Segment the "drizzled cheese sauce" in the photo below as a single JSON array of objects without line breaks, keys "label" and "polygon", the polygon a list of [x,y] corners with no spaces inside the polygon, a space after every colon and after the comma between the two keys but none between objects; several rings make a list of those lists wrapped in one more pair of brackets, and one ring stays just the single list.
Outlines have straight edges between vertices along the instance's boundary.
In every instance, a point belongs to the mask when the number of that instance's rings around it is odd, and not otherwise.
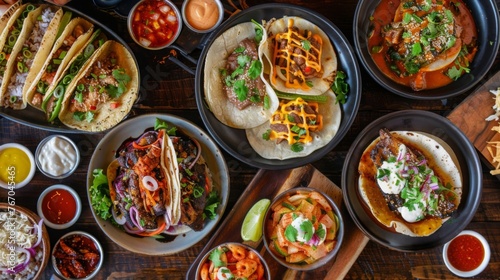
[{"label": "drizzled cheese sauce", "polygon": [[72,169],[77,163],[77,154],[74,148],[71,143],[64,139],[60,137],[54,137],[47,141],[43,146],[40,151],[38,160],[40,164],[41,169],[45,172],[53,176],[59,176],[66,173]]}]

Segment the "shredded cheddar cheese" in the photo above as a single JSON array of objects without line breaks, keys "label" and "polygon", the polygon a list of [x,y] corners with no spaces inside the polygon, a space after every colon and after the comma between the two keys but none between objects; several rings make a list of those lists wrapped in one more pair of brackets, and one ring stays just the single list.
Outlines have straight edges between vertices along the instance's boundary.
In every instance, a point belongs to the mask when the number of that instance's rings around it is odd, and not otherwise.
[{"label": "shredded cheddar cheese", "polygon": [[323,41],[321,37],[317,34],[312,34],[310,30],[305,31],[305,35],[302,35],[298,28],[294,27],[294,20],[289,18],[287,32],[276,34],[274,40],[274,70],[272,78],[274,83],[278,77],[284,81],[287,88],[302,89],[306,90],[310,88],[307,82],[307,76],[314,71],[321,74],[322,68],[321,61]]},{"label": "shredded cheddar cheese", "polygon": [[297,98],[296,100],[289,101],[285,100],[281,100],[279,109],[274,113],[270,121],[272,131],[270,132],[269,139],[279,142],[285,140],[291,145],[298,143],[308,143],[313,141],[312,132],[321,130],[323,125],[322,117],[319,113],[319,105],[315,102],[307,102],[301,98]]}]

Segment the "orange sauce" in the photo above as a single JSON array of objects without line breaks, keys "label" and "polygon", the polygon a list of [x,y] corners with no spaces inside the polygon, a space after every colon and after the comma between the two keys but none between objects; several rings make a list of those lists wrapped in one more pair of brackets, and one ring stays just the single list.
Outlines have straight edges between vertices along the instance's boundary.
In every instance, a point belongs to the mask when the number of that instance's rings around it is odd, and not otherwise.
[{"label": "orange sauce", "polygon": [[214,0],[189,0],[185,7],[185,11],[186,19],[190,25],[194,28],[198,30],[205,30],[209,29],[214,26],[217,22],[219,17],[219,10],[217,4]]},{"label": "orange sauce", "polygon": [[66,190],[62,189],[56,189],[47,193],[42,202],[42,211],[47,220],[55,224],[63,224],[68,222],[72,220],[76,213],[76,202],[74,198],[71,193]]},{"label": "orange sauce", "polygon": [[[368,36],[368,49],[376,65],[384,74],[392,80],[400,84],[410,87],[415,80],[421,78],[425,80],[426,89],[438,88],[447,85],[453,81],[446,73],[450,68],[455,66],[454,62],[448,66],[438,70],[410,75],[399,75],[391,69],[390,60],[388,53],[389,47],[384,42],[383,27],[394,21],[395,14],[401,2],[400,0],[381,0],[370,18],[372,30]],[[478,47],[474,45],[477,37],[477,30],[472,15],[465,4],[462,0],[451,0],[449,6],[454,10],[453,14],[457,24],[463,28],[460,37],[464,45],[468,45],[468,54],[465,55],[465,59],[470,62],[474,57]],[[377,52],[371,51],[375,47],[377,48],[382,46],[381,50]],[[398,63],[398,68],[403,68],[402,63]]]},{"label": "orange sauce", "polygon": [[457,237],[452,240],[449,245],[447,253],[448,258],[452,266],[459,270],[464,271],[471,271],[479,267],[483,260],[485,255],[484,247],[483,247],[481,241],[474,236],[465,234]]}]

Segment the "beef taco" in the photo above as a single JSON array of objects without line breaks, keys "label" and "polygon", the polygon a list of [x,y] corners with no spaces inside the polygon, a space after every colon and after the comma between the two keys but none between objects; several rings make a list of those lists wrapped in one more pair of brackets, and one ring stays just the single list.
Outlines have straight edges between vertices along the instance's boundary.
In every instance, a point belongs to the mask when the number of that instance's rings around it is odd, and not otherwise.
[{"label": "beef taco", "polygon": [[324,94],[326,98],[324,103],[313,102],[307,101],[300,97],[292,100],[281,100],[279,107],[269,119],[267,122],[255,128],[247,129],[246,134],[248,140],[253,149],[261,156],[265,158],[282,160],[286,159],[306,156],[318,149],[328,144],[336,134],[340,126],[341,120],[341,109],[332,90],[329,90]]},{"label": "beef taco", "polygon": [[415,237],[427,236],[436,232],[449,217],[457,210],[460,203],[462,191],[462,181],[460,168],[456,158],[450,147],[439,138],[425,133],[405,131],[390,131],[382,129],[379,137],[370,144],[362,155],[359,165],[359,193],[375,218],[383,225],[396,232]]},{"label": "beef taco", "polygon": [[44,95],[41,108],[45,113],[48,121],[53,122],[57,119],[62,106],[62,102],[66,93],[67,88],[76,76],[77,76],[84,65],[90,58],[104,43],[107,39],[107,36],[98,28],[92,35],[84,47],[73,57],[68,65],[57,81],[51,84]]},{"label": "beef taco", "polygon": [[204,85],[205,99],[211,111],[219,121],[231,127],[244,129],[257,126],[267,121],[277,107],[279,102],[272,88],[263,76],[262,65],[262,55],[260,51],[261,44],[266,41],[266,35],[261,24],[254,22],[246,22],[234,26],[215,39],[207,53],[204,71]]},{"label": "beef taco", "polygon": [[[54,45],[47,57],[43,60],[43,65],[25,92],[25,94],[28,104],[40,110],[47,89],[56,83],[73,57],[80,51],[93,33],[94,25],[90,22],[82,18],[77,18],[72,19],[66,26],[54,44]],[[36,63],[42,63],[39,61]]]},{"label": "beef taco", "polygon": [[4,76],[4,81],[1,86],[0,90],[0,94],[10,101],[10,107],[17,109],[23,109],[27,106],[27,102],[25,93],[39,72],[43,65],[40,61],[44,61],[50,52],[56,39],[56,34],[60,24],[63,14],[63,10],[55,6],[47,5],[42,5],[34,10],[25,21],[20,37],[25,39],[21,45],[21,38],[18,47],[16,44],[16,49],[11,53],[16,56],[9,60]]},{"label": "beef taco", "polygon": [[144,236],[155,235],[161,233],[170,227],[170,218],[172,214],[172,192],[173,186],[167,168],[166,148],[168,137],[164,129],[157,131],[147,131],[139,137],[123,144],[117,151],[117,158],[108,165],[107,172],[108,184],[112,206],[111,210],[116,222],[124,227],[127,232]]},{"label": "beef taco", "polygon": [[87,131],[103,131],[112,127],[121,121],[130,111],[138,95],[139,78],[137,66],[131,53],[121,44],[112,40],[108,40],[100,47],[83,67],[78,75],[68,87],[63,102],[59,118],[62,123],[70,127]]},{"label": "beef taco", "polygon": [[[20,48],[26,39],[28,29],[30,29],[34,20],[33,13],[37,9],[35,5],[31,4],[24,4],[15,11],[9,19],[5,27],[0,36],[0,81],[2,89],[8,80],[5,76],[9,71],[7,70],[13,65],[13,61],[20,49]],[[0,105],[6,107],[11,107],[17,109],[22,109],[25,104],[22,99],[22,96],[8,96],[2,92],[0,92]]]},{"label": "beef taco", "polygon": [[266,24],[266,28],[268,33],[268,37],[262,48],[263,53],[269,64],[269,82],[278,91],[290,93],[297,93],[307,95],[321,95],[329,89],[333,81],[337,68],[337,59],[336,54],[327,34],[314,24],[300,17],[284,17],[279,19],[273,19]]}]

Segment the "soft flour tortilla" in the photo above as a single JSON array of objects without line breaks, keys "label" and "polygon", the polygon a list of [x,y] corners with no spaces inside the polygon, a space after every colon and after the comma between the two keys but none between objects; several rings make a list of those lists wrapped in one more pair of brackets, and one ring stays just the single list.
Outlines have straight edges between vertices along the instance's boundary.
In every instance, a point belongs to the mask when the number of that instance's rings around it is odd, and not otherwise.
[{"label": "soft flour tortilla", "polygon": [[321,37],[323,42],[321,62],[323,72],[321,77],[317,78],[313,78],[308,80],[313,86],[306,90],[286,87],[284,81],[278,77],[276,79],[272,79],[274,72],[274,66],[265,71],[269,71],[269,82],[275,89],[282,92],[303,94],[306,95],[320,95],[329,90],[334,78],[337,68],[337,57],[332,44],[326,33],[314,24],[302,18],[291,16],[269,21],[271,22],[265,25],[268,33],[268,38],[262,47],[263,54],[271,65],[273,65],[274,47],[274,35],[287,31],[289,21],[301,30],[310,30],[313,34],[317,34]]},{"label": "soft flour tortilla", "polygon": [[[390,210],[376,182],[376,168],[373,162],[370,158],[370,153],[378,142],[379,137],[371,143],[363,153],[362,158],[368,160],[362,160],[359,167],[360,173],[358,184],[359,192],[361,196],[370,209],[372,214],[380,223],[389,228],[393,228],[396,232],[415,237],[419,237],[428,236],[436,232],[449,217],[443,219],[439,218],[427,218],[421,221],[413,223],[409,223],[397,214]],[[453,151],[444,141],[430,134],[418,132],[400,131],[392,131],[391,133],[408,146],[416,148],[420,150],[428,160],[428,164],[443,181],[443,185],[449,184],[453,186],[453,190],[457,195],[456,205],[458,206],[460,202],[462,191],[462,184],[461,172],[457,158]]]},{"label": "soft flour tortilla", "polygon": [[[113,40],[109,40],[104,43],[93,55],[82,68],[77,77],[75,77],[68,87],[59,116],[60,121],[69,127],[81,130],[94,132],[107,130],[113,127],[126,117],[138,97],[139,83],[139,73],[134,59],[131,53],[121,44]],[[111,100],[105,103],[100,103],[94,111],[94,119],[90,122],[84,120],[80,121],[75,119],[70,109],[70,102],[74,99],[75,89],[81,79],[90,71],[92,66],[100,61],[105,59],[112,52],[117,53],[117,64],[124,69],[130,79],[126,86],[128,90],[119,97]],[[109,104],[113,102],[117,102],[121,105],[117,108],[112,108]]]},{"label": "soft flour tortilla", "polygon": [[[279,101],[274,91],[262,74],[261,77],[266,86],[266,91],[269,98],[269,109],[265,109],[263,106],[251,105],[241,111],[229,100],[223,87],[223,83],[220,70],[225,68],[227,59],[242,40],[249,38],[254,39],[256,24],[251,22],[245,22],[237,25],[229,29],[217,38],[214,41],[207,53],[204,71],[204,85],[205,99],[211,111],[219,121],[230,127],[243,129],[255,127],[267,121],[279,105]],[[265,42],[267,37],[264,31],[263,37],[261,42]],[[262,60],[260,48],[262,45],[258,48],[259,56]]]},{"label": "soft flour tortilla", "polygon": [[246,130],[246,135],[249,142],[253,149],[261,156],[268,159],[276,159],[283,160],[291,158],[305,157],[321,147],[323,147],[329,143],[337,133],[341,122],[341,109],[339,104],[336,100],[336,97],[332,90],[328,90],[325,94],[328,96],[328,100],[325,104],[319,103],[319,112],[323,117],[323,129],[320,131],[312,133],[314,140],[310,143],[303,145],[304,149],[300,152],[293,152],[286,140],[279,144],[271,140],[267,141],[262,138],[262,136],[270,127],[269,121],[258,127]]}]

